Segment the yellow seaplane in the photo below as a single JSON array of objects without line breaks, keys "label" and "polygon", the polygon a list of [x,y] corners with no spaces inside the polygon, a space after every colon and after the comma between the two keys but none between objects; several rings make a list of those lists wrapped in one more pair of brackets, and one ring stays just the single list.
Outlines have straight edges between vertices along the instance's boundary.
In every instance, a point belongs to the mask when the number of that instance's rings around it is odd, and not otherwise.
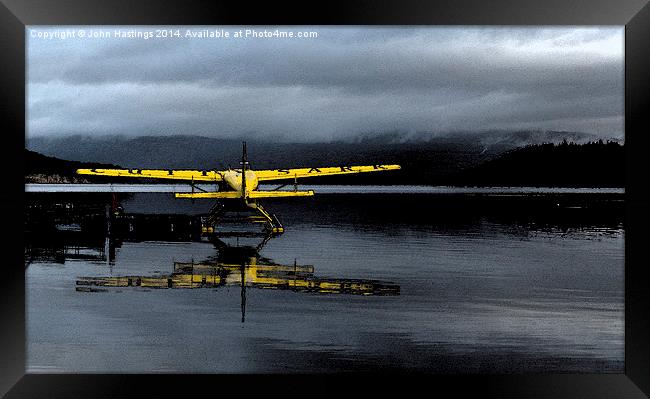
[{"label": "yellow seaplane", "polygon": [[[276,234],[284,233],[284,228],[275,215],[270,214],[258,203],[258,199],[265,199],[314,196],[314,190],[301,191],[297,190],[297,180],[302,178],[387,171],[401,169],[400,165],[341,166],[335,167],[321,167],[263,170],[252,170],[247,159],[246,142],[243,142],[241,169],[211,170],[106,169],[77,169],[76,174],[115,177],[146,178],[156,179],[189,181],[193,191],[189,193],[174,193],[176,198],[202,199],[214,199],[219,200],[211,210],[207,220],[207,224],[213,226],[217,223],[221,214],[228,210],[234,210],[239,211],[250,210],[259,214],[258,219],[254,220],[264,222],[269,233]],[[259,190],[259,184],[265,182],[294,180],[294,190],[280,190],[289,183],[278,186],[272,190]],[[215,183],[219,189],[214,192],[206,191],[194,185],[198,182],[209,183]],[[210,232],[212,227],[205,228]]]}]

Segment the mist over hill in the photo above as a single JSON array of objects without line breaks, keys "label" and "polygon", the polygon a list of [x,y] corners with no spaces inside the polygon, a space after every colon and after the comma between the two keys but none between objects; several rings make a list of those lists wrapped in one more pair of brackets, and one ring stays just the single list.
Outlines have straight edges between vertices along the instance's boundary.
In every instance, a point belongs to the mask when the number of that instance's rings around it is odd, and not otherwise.
[{"label": "mist over hill", "polygon": [[[442,133],[420,132],[392,132],[380,134],[361,134],[350,138],[344,141],[350,143],[375,143],[390,144],[426,142],[435,142],[439,144],[457,144],[478,145],[490,148],[497,152],[504,149],[510,149],[530,145],[548,143],[558,144],[565,141],[581,144],[598,140],[602,137],[593,134],[580,132],[532,130],[508,131],[493,130],[482,132],[452,132]],[[605,140],[619,142],[617,138],[612,137]]]}]

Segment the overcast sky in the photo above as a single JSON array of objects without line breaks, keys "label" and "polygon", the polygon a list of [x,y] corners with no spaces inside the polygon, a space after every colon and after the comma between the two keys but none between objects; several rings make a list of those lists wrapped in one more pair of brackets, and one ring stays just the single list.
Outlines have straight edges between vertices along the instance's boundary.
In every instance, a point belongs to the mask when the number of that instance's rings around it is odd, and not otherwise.
[{"label": "overcast sky", "polygon": [[[326,140],[398,131],[439,133],[522,129],[576,131],[617,138],[623,138],[624,27],[431,27],[403,28],[329,27],[280,27],[286,32],[316,31],[316,38],[234,38],[234,32],[247,29],[262,31],[263,27],[222,27],[232,35],[228,38],[184,38],[187,28],[178,27],[181,38],[114,38],[116,28],[128,34],[132,27],[69,27],[27,29],[28,50],[27,137],[79,134],[167,135],[186,134],[219,137],[259,137],[293,141]],[[44,38],[64,31],[75,32],[75,37]],[[112,37],[88,38],[89,33],[101,31]],[[158,27],[141,27],[138,32],[155,32]],[[206,28],[191,27],[192,32],[201,32]]]}]

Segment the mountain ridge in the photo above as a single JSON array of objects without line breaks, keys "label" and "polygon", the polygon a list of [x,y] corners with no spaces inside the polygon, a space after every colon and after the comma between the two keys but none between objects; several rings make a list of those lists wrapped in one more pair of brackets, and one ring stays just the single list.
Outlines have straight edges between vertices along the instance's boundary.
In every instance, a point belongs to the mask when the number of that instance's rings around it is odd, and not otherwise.
[{"label": "mountain ridge", "polygon": [[[465,154],[455,158],[464,166],[470,166],[509,150],[531,144],[559,143],[565,140],[577,143],[596,141],[598,137],[587,133],[542,131],[515,131],[505,132],[450,134],[435,135],[427,133],[417,133],[411,134],[395,132],[378,135],[358,135],[349,139],[322,143],[296,143],[274,142],[255,139],[248,139],[249,159],[259,167],[271,168],[307,166],[325,166],[330,163],[343,164],[359,161],[374,163],[394,163],[399,157],[394,154],[407,153],[420,156],[424,153],[437,153],[443,157],[448,153]],[[237,166],[241,156],[241,139],[224,139],[190,135],[152,136],[107,136],[95,137],[76,135],[50,138],[40,137],[26,139],[27,148],[45,155],[83,162],[100,162],[118,164],[131,168],[191,168],[210,169]]]}]

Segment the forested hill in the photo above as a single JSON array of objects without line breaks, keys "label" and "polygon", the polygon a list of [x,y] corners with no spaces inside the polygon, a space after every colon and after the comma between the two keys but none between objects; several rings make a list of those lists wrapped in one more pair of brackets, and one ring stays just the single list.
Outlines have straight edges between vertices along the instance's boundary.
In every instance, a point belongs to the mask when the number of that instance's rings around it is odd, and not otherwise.
[{"label": "forested hill", "polygon": [[532,145],[507,152],[496,158],[477,166],[460,172],[450,178],[454,185],[490,186],[533,186],[580,187],[624,187],[625,181],[625,153],[624,146],[615,142],[606,142],[600,141],[584,144],[569,143]]}]

